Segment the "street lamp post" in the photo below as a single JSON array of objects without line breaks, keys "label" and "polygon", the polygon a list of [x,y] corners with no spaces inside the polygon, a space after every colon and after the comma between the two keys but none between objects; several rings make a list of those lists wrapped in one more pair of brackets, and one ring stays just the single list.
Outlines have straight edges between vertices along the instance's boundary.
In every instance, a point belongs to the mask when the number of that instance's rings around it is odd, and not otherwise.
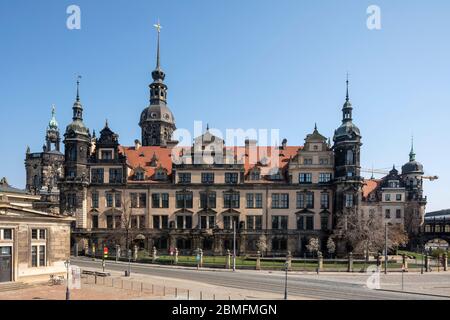
[{"label": "street lamp post", "polygon": [[131,249],[128,249],[128,258],[129,262],[128,267],[128,276],[131,276],[131,257],[132,253]]},{"label": "street lamp post", "polygon": [[66,286],[66,299],[67,301],[70,300],[70,296],[69,283],[69,275],[70,259],[68,259],[64,262],[66,269],[66,275],[67,279]]},{"label": "street lamp post", "polygon": [[288,263],[285,263],[285,287],[284,296],[284,300],[287,300],[288,298],[288,289],[287,285],[288,281]]},{"label": "street lamp post", "polygon": [[234,219],[233,224],[233,272],[236,271],[236,222]]},{"label": "street lamp post", "polygon": [[387,274],[388,264],[388,234],[387,223],[385,223],[385,274]]}]

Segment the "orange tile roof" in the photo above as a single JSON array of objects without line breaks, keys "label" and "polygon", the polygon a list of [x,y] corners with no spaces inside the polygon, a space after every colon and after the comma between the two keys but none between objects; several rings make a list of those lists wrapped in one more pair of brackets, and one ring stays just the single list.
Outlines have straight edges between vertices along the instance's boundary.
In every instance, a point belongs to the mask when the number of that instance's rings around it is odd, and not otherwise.
[{"label": "orange tile roof", "polygon": [[363,197],[368,197],[370,193],[374,191],[380,184],[382,180],[378,179],[372,179],[368,180],[364,180],[364,184],[362,189],[363,193]]},{"label": "orange tile roof", "polygon": [[[289,162],[289,158],[293,158],[302,147],[300,146],[288,146],[283,149],[279,149],[279,147],[267,146],[269,147],[260,146],[256,147],[257,154],[256,157],[246,154],[246,147],[225,147],[225,152],[234,152],[237,163],[244,163],[245,175],[256,165],[255,161],[261,161],[264,157],[270,161],[267,166],[260,166],[262,175],[268,175],[270,170],[277,166],[281,170],[285,169]],[[169,176],[172,172],[172,159],[171,154],[173,149],[169,148],[156,146],[146,147],[142,146],[137,151],[135,147],[120,146],[120,150],[127,158],[127,163],[132,170],[136,169],[140,167],[145,170],[146,178],[153,176],[157,167],[161,166],[166,169]],[[175,147],[176,152],[180,153],[184,150],[189,152],[190,147]],[[157,166],[149,166],[154,154],[157,160]],[[273,161],[277,161],[271,156],[277,156],[278,163]],[[135,173],[132,171],[129,178]],[[149,182],[148,178],[145,182]]]}]

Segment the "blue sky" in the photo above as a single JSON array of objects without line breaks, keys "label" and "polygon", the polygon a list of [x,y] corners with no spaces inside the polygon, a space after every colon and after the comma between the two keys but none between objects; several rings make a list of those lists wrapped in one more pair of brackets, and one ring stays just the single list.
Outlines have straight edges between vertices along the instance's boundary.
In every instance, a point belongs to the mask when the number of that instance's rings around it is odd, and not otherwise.
[{"label": "blue sky", "polygon": [[[0,0],[0,65],[1,111],[0,147],[2,151],[0,176],[7,176],[11,184],[23,188],[25,183],[24,158],[27,144],[36,152],[41,150],[52,103],[57,105],[57,118],[63,130],[71,119],[71,109],[75,96],[75,80],[77,73],[82,75],[81,96],[85,111],[85,122],[89,128],[100,131],[107,117],[111,128],[119,134],[121,144],[131,145],[136,138],[140,138],[139,115],[148,102],[148,86],[155,63],[156,34],[152,26],[159,17],[162,25],[162,66],[167,75],[166,83],[169,87],[169,103],[177,121],[177,127],[192,129],[194,120],[202,120],[219,129],[234,128],[279,128],[281,138],[287,138],[290,145],[302,145],[306,135],[312,131],[316,121],[322,135],[331,136],[340,123],[342,106],[345,96],[345,75],[349,71],[351,84],[350,93],[354,109],[354,120],[363,134],[362,167],[383,169],[407,163],[411,136],[414,135],[417,159],[423,163],[427,174],[439,175],[440,180],[425,183],[429,211],[450,207],[448,199],[450,180],[448,160],[450,156],[448,128],[450,92],[450,62],[449,23],[450,1],[413,1],[349,0],[345,1],[193,0],[148,1],[64,0],[40,1]],[[381,8],[382,29],[370,31],[366,28],[367,7],[373,3]],[[67,30],[66,25],[66,9],[71,3],[81,7],[81,30]]]}]

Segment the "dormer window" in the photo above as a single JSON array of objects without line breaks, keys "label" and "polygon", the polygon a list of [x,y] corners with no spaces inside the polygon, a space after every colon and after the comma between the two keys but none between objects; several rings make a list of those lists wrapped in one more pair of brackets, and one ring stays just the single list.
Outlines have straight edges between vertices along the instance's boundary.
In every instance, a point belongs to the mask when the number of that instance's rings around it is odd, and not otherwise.
[{"label": "dormer window", "polygon": [[400,184],[398,180],[392,180],[388,181],[388,184],[389,188],[399,188],[399,186]]},{"label": "dormer window", "polygon": [[158,168],[155,173],[154,179],[157,180],[166,180],[167,178],[167,172],[162,168]]},{"label": "dormer window", "polygon": [[250,172],[250,180],[252,181],[256,181],[260,180],[260,171],[255,169]]},{"label": "dormer window", "polygon": [[134,177],[136,181],[144,181],[145,179],[145,172],[142,170],[138,170],[137,172],[136,170]]},{"label": "dormer window", "polygon": [[101,156],[101,160],[112,160],[113,158],[113,154],[111,150],[101,150],[100,154]]}]

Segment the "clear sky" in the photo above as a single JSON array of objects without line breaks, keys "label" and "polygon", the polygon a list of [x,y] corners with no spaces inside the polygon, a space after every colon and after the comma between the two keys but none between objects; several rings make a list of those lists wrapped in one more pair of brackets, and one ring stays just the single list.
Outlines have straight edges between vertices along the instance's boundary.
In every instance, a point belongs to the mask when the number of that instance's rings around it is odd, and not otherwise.
[{"label": "clear sky", "polygon": [[[58,0],[46,1],[0,0],[0,109],[1,115],[0,138],[1,161],[0,176],[7,176],[12,185],[23,188],[25,184],[24,156],[28,144],[33,152],[41,151],[52,104],[57,105],[57,118],[63,131],[71,119],[77,73],[82,75],[81,93],[86,126],[99,132],[107,118],[112,129],[118,133],[122,144],[132,145],[135,138],[140,138],[139,115],[148,102],[148,87],[155,64],[156,33],[152,26],[159,18],[163,27],[161,38],[161,61],[169,88],[169,103],[177,121],[177,127],[192,129],[194,120],[202,120],[219,129],[236,128],[279,128],[281,138],[288,138],[288,145],[302,145],[306,135],[313,130],[315,121],[322,135],[331,136],[341,121],[341,108],[345,98],[345,76],[350,73],[350,94],[354,109],[354,121],[360,128],[363,136],[362,167],[384,169],[402,165],[408,161],[411,135],[415,137],[416,159],[424,164],[426,174],[440,176],[439,181],[425,183],[429,211],[450,208],[450,151],[449,122],[450,80],[449,1],[389,0],[331,0],[314,1],[292,0],[186,0],[154,1]],[[81,30],[68,30],[66,9],[71,3],[81,7]],[[381,10],[381,30],[369,30],[366,25],[368,5],[377,4]]]}]

